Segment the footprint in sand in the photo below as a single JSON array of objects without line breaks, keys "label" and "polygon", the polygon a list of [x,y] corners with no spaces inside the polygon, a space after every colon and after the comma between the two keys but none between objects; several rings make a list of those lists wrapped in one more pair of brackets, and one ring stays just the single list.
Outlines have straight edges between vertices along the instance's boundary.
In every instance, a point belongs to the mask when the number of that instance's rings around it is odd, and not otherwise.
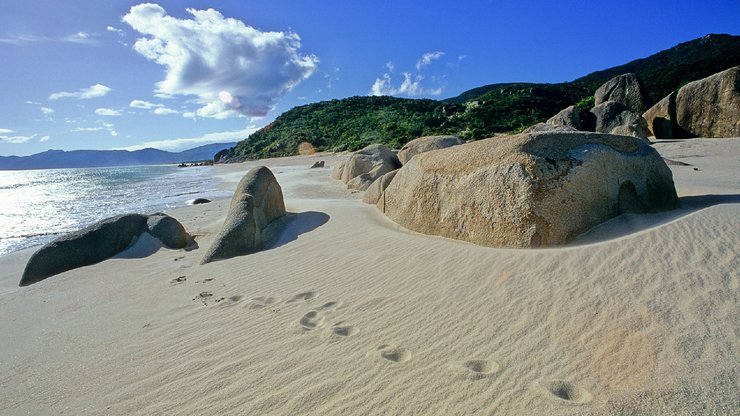
[{"label": "footprint in sand", "polygon": [[323,312],[330,313],[342,306],[342,302],[338,301],[332,301],[324,304],[318,307],[317,309]]},{"label": "footprint in sand", "polygon": [[461,364],[467,376],[472,379],[476,380],[485,378],[490,376],[499,370],[498,364],[492,361],[481,359],[474,360],[468,360]]},{"label": "footprint in sand", "polygon": [[170,282],[171,285],[177,285],[182,283],[186,281],[187,280],[186,276],[179,276],[179,277],[172,279]]},{"label": "footprint in sand", "polygon": [[218,302],[224,302],[223,304],[226,306],[231,306],[236,304],[242,300],[244,296],[238,295],[234,295],[236,296],[231,296],[227,298],[221,298],[215,301]]},{"label": "footprint in sand", "polygon": [[591,393],[582,387],[566,380],[544,380],[538,382],[539,389],[551,398],[557,400],[575,404],[583,404],[592,401],[593,397]]},{"label": "footprint in sand", "polygon": [[207,300],[208,300],[214,295],[210,292],[202,292],[192,299],[195,301],[202,301],[205,307],[206,305],[207,307]]},{"label": "footprint in sand", "polygon": [[307,301],[316,298],[319,294],[313,291],[306,291],[308,292],[303,292],[295,295],[289,300],[288,301],[289,303],[301,301]]},{"label": "footprint in sand", "polygon": [[194,282],[196,283],[207,283],[214,280],[214,278],[208,278],[198,281]]},{"label": "footprint in sand", "polygon": [[331,332],[335,335],[341,337],[348,337],[356,334],[359,330],[353,326],[349,325],[344,325],[343,326],[341,322],[336,324],[331,328]]},{"label": "footprint in sand", "polygon": [[281,301],[281,298],[277,297],[267,296],[263,296],[251,299],[249,306],[252,309],[260,309],[269,307]]},{"label": "footprint in sand", "polygon": [[408,361],[412,358],[412,354],[408,349],[400,347],[396,347],[388,345],[381,345],[378,349],[380,355],[383,359],[393,363],[403,363]]},{"label": "footprint in sand", "polygon": [[324,325],[325,319],[322,313],[318,311],[310,311],[301,318],[299,322],[302,328],[307,331],[313,330],[321,327]]}]

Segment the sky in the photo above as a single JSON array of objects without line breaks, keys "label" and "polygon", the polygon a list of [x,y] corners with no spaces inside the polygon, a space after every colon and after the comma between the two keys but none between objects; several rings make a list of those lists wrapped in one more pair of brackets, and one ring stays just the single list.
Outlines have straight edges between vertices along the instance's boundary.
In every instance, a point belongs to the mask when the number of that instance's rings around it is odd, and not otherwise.
[{"label": "sky", "polygon": [[392,0],[176,0],[151,2],[117,0],[0,0],[0,156],[33,154],[50,149],[137,149],[148,147],[177,151],[209,143],[240,140],[291,108],[313,102],[362,95],[391,95],[399,97],[445,99],[482,85],[503,82],[562,82],[640,58],[710,33],[740,34],[740,1],[538,1],[472,0],[459,2]]}]

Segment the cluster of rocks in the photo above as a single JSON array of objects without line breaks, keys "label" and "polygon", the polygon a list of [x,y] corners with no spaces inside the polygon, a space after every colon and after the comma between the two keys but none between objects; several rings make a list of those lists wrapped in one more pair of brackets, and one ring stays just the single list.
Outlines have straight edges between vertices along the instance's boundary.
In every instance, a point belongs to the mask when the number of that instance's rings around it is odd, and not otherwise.
[{"label": "cluster of rocks", "polygon": [[152,215],[130,214],[112,217],[75,232],[67,234],[45,245],[32,255],[27,264],[19,284],[26,286],[63,272],[103,261],[123,251],[137,241],[142,233],[148,233],[161,241],[164,246],[175,249],[183,248],[192,242],[192,238],[177,220],[165,214],[157,213]]}]

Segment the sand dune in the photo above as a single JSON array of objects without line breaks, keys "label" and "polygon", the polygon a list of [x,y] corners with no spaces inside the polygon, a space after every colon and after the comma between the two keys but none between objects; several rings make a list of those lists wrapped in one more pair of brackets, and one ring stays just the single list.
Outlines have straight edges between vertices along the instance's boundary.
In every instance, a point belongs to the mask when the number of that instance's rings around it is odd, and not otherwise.
[{"label": "sand dune", "polygon": [[[403,230],[329,176],[330,169],[308,169],[318,156],[267,160],[282,185],[290,217],[285,231],[270,250],[202,266],[198,262],[226,216],[228,200],[170,211],[195,235],[200,248],[193,251],[158,249],[145,241],[130,254],[65,273],[25,288],[15,288],[29,251],[0,257],[0,333],[0,414],[173,414],[456,415],[479,414],[561,415],[604,414],[731,414],[740,408],[738,300],[740,285],[740,139],[701,140],[655,144],[664,157],[690,164],[671,166],[684,207],[672,213],[622,216],[588,233],[572,246],[539,250],[493,249]],[[253,163],[218,167],[227,186],[232,186]],[[324,155],[320,157],[333,167],[341,157]]]}]

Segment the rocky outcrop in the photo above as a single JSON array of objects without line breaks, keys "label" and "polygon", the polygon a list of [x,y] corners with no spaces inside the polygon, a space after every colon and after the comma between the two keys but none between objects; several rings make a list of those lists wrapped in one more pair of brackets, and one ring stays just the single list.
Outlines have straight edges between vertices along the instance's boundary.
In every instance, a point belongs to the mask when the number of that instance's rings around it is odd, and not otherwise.
[{"label": "rocky outcrop", "polygon": [[643,115],[647,124],[648,134],[653,136],[657,139],[669,139],[674,137],[674,131],[677,132],[675,118],[676,92],[674,92],[664,98],[648,110]]},{"label": "rocky outcrop", "polygon": [[613,101],[607,101],[593,107],[590,112],[595,115],[595,131],[601,133],[635,136],[646,140],[648,132],[647,129],[647,122],[641,116],[630,111],[621,103]]},{"label": "rocky outcrop", "polygon": [[364,191],[377,179],[384,174],[393,170],[400,168],[401,164],[397,156],[391,150],[384,146],[379,144],[372,144],[354,153],[345,161],[339,164],[332,173],[333,178],[340,180],[346,184],[348,188]]},{"label": "rocky outcrop", "polygon": [[522,134],[504,139],[492,138],[461,146],[418,155],[399,170],[383,193],[383,201],[377,205],[388,217],[405,227],[418,232],[463,240],[486,246],[503,247],[542,247],[566,243],[592,227],[624,212],[648,212],[676,208],[678,203],[671,172],[657,152],[639,138],[580,132]]},{"label": "rocky outcrop", "polygon": [[385,190],[391,182],[399,170],[395,170],[385,174],[372,183],[365,193],[363,197],[363,202],[373,205],[378,204],[382,197]]},{"label": "rocky outcrop", "polygon": [[546,121],[546,124],[556,127],[564,127],[571,128],[575,130],[582,130],[580,110],[572,105],[562,110],[557,114]]},{"label": "rocky outcrop", "polygon": [[226,220],[211,246],[202,259],[201,264],[205,264],[215,260],[230,258],[251,253],[262,249],[262,232],[272,221],[283,216],[286,212],[281,188],[272,172],[267,167],[261,166],[249,170],[238,184],[234,194]]},{"label": "rocky outcrop", "polygon": [[411,141],[402,147],[398,153],[398,158],[402,164],[406,164],[414,155],[433,150],[441,149],[463,144],[463,142],[458,136],[424,136]]},{"label": "rocky outcrop", "polygon": [[627,73],[613,78],[605,83],[597,89],[594,95],[596,105],[612,101],[618,102],[622,104],[630,111],[639,115],[643,113],[648,107],[649,99],[641,82],[636,74],[632,73]]},{"label": "rocky outcrop", "polygon": [[740,137],[740,65],[697,81],[686,84],[678,90],[675,101],[676,123],[682,130],[685,137]]},{"label": "rocky outcrop", "polygon": [[26,286],[40,281],[57,274],[77,268],[97,263],[107,259],[123,251],[136,241],[142,232],[149,232],[160,240],[165,245],[171,248],[181,248],[186,246],[192,239],[177,220],[164,214],[155,214],[151,216],[139,214],[127,214],[106,219],[78,231],[67,234],[45,245],[32,255],[26,266],[19,285]]}]

